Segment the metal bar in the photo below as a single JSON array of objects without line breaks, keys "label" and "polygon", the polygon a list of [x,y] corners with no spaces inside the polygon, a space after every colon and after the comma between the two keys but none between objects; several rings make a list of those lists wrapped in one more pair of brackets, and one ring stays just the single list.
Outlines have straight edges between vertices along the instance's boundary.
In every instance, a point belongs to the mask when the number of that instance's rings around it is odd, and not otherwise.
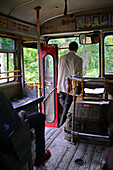
[{"label": "metal bar", "polygon": [[100,135],[90,134],[84,133],[74,132],[76,131],[71,131],[71,133],[78,136],[82,136],[96,138],[100,138],[109,139],[109,136]]},{"label": "metal bar", "polygon": [[8,37],[11,38],[20,39],[20,37],[10,35],[4,34],[0,34],[0,36]]},{"label": "metal bar", "polygon": [[29,84],[38,85],[41,83],[37,82],[25,82],[25,85],[31,85]]},{"label": "metal bar", "polygon": [[0,74],[11,73],[16,72],[20,72],[20,70],[15,70],[13,71],[1,72]]},{"label": "metal bar", "polygon": [[15,53],[16,51],[17,50],[5,49],[0,49],[0,52],[3,53]]},{"label": "metal bar", "polygon": [[30,85],[30,89],[33,89],[33,85],[38,85],[38,87],[37,91],[39,91],[39,89],[40,83],[36,82],[28,82],[27,84],[27,82],[23,84],[28,85]]},{"label": "metal bar", "polygon": [[30,41],[23,41],[23,45],[25,43],[36,43],[38,41],[36,40],[32,40]]},{"label": "metal bar", "polygon": [[39,71],[39,84],[40,82],[39,89],[39,96],[41,96],[41,76],[40,63],[40,11],[41,7],[39,6],[35,8],[37,15],[37,45],[38,53],[38,57]]},{"label": "metal bar", "polygon": [[54,91],[55,91],[56,88],[54,88],[46,97],[43,101],[44,104],[48,98],[52,93]]},{"label": "metal bar", "polygon": [[74,135],[73,137],[74,131],[74,124],[75,112],[75,103],[76,105],[75,95],[73,93],[73,107],[72,120],[72,129],[71,134],[72,136],[72,140],[74,140]]},{"label": "metal bar", "polygon": [[22,75],[16,75],[14,76],[9,76],[1,78],[0,79],[0,80],[5,79],[16,77],[20,77]]},{"label": "metal bar", "polygon": [[101,98],[89,97],[84,97],[80,95],[75,94],[77,95],[75,96],[82,98],[83,100],[87,100],[100,101],[113,101],[113,99],[107,99]]},{"label": "metal bar", "polygon": [[75,78],[68,76],[67,79],[80,81],[83,79],[80,78]]},{"label": "metal bar", "polygon": [[[76,78],[68,76],[67,79],[79,81],[83,81],[82,80],[85,82],[96,82],[105,83],[106,81],[106,79],[102,78]],[[113,80],[107,80],[108,83],[113,83]]]},{"label": "metal bar", "polygon": [[103,77],[103,73],[104,75],[103,70],[103,35],[101,30],[100,35],[100,39],[101,51],[100,50],[101,54],[101,77]]}]

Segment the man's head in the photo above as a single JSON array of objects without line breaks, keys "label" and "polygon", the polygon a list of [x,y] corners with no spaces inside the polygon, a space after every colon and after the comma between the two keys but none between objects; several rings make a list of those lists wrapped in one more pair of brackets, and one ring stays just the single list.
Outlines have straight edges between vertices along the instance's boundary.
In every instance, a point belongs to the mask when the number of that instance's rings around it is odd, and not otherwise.
[{"label": "man's head", "polygon": [[78,48],[78,44],[74,41],[70,43],[69,46],[69,50],[77,52]]},{"label": "man's head", "polygon": [[92,45],[93,44],[95,44],[99,42],[99,38],[100,39],[98,34],[95,34],[91,36]]}]

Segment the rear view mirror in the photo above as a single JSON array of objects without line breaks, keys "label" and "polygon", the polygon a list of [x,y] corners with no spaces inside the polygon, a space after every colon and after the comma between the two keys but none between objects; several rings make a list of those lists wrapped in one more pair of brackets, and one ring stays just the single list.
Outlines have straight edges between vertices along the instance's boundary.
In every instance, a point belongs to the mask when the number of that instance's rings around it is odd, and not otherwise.
[{"label": "rear view mirror", "polygon": [[79,35],[79,40],[80,44],[94,44],[98,43],[100,39],[100,35],[99,32],[94,32],[90,33],[83,33]]}]

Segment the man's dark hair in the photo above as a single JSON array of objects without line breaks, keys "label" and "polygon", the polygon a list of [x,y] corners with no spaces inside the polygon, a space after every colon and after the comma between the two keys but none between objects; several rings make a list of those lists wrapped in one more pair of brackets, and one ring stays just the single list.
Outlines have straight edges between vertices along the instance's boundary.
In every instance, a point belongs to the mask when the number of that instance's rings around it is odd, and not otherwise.
[{"label": "man's dark hair", "polygon": [[69,50],[75,51],[78,50],[78,44],[74,41],[70,43],[69,46]]}]

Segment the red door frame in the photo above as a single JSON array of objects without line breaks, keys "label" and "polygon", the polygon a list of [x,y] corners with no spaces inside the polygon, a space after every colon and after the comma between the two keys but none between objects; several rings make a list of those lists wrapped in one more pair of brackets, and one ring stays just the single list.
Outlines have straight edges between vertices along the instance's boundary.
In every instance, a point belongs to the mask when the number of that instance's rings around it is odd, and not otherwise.
[{"label": "red door frame", "polygon": [[[55,85],[55,118],[54,122],[48,123],[50,122],[45,122],[45,126],[48,127],[58,127],[58,117],[57,102],[58,102],[57,99],[57,78],[58,62],[58,50],[57,45],[41,44],[40,47],[40,62],[41,78],[41,88],[43,89],[44,86],[43,81],[44,83],[43,78],[43,57],[44,57],[48,54],[52,56],[54,61],[54,77],[55,75],[54,79],[55,83],[54,81]],[[42,112],[44,115],[44,106],[42,103]]]}]

